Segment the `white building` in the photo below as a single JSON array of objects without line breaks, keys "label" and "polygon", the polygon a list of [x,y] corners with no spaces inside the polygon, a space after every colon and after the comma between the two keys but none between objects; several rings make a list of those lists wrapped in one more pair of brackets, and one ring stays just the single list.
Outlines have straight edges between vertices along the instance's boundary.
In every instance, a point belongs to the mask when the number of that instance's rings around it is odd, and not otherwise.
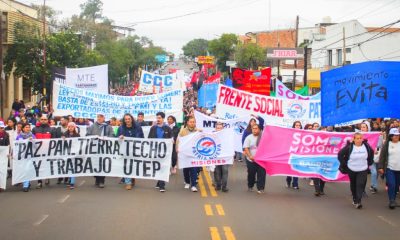
[{"label": "white building", "polygon": [[[326,70],[348,64],[357,63],[375,60],[390,61],[400,61],[400,28],[386,28],[390,26],[379,28],[370,28],[362,26],[357,20],[353,20],[325,27],[327,28],[325,33],[314,37],[310,46],[308,47],[312,48],[311,60],[312,68],[317,68],[322,70]],[[345,48],[346,54],[342,53]]]}]

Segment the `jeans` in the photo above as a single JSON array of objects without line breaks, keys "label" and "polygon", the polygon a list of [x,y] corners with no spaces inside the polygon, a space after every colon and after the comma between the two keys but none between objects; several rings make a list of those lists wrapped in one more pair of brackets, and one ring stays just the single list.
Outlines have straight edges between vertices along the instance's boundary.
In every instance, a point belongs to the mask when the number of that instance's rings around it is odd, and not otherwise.
[{"label": "jeans", "polygon": [[158,181],[156,186],[160,188],[161,189],[165,189],[165,185],[166,185],[165,181]]},{"label": "jeans", "polygon": [[124,178],[124,183],[128,185],[128,184],[132,184],[132,178]]},{"label": "jeans", "polygon": [[95,181],[96,185],[103,184],[105,183],[105,177],[103,176],[95,176]]},{"label": "jeans", "polygon": [[190,168],[184,168],[183,171],[184,175],[184,179],[185,183],[192,185],[190,186],[192,187],[197,185],[197,181],[198,171],[196,167],[192,167]]},{"label": "jeans", "polygon": [[312,178],[312,179],[314,183],[315,192],[319,193],[323,193],[324,191],[325,183],[326,182],[319,178]]},{"label": "jeans", "polygon": [[298,187],[298,177],[295,177],[287,176],[286,181],[288,186],[290,187],[292,183],[292,187]]},{"label": "jeans", "polygon": [[377,170],[376,163],[373,163],[373,166],[372,164],[370,168],[371,174],[371,185],[373,188],[377,188],[378,186],[378,175]]},{"label": "jeans", "polygon": [[238,160],[243,160],[243,153],[241,152],[235,152],[235,159]]},{"label": "jeans", "polygon": [[395,171],[388,168],[386,171],[386,181],[388,188],[388,193],[389,201],[395,201],[398,190],[399,192],[400,182],[400,171]]},{"label": "jeans", "polygon": [[30,184],[30,182],[29,181],[25,181],[24,183],[23,181],[23,188],[29,188]]},{"label": "jeans", "polygon": [[219,165],[215,167],[214,174],[215,181],[216,187],[220,187],[225,188],[227,187],[228,173],[229,165]]},{"label": "jeans", "polygon": [[257,163],[246,160],[247,167],[248,171],[248,188],[253,188],[256,182],[257,182],[257,190],[264,190],[265,186],[266,176],[266,172],[264,168],[257,164]]},{"label": "jeans", "polygon": [[75,185],[76,179],[75,177],[71,177],[69,178],[70,180],[70,185],[73,185],[71,186]]},{"label": "jeans", "polygon": [[350,179],[350,187],[352,194],[354,203],[359,204],[361,203],[361,200],[366,186],[367,180],[368,171],[367,170],[358,172],[354,172],[349,169],[349,171],[348,175]]}]

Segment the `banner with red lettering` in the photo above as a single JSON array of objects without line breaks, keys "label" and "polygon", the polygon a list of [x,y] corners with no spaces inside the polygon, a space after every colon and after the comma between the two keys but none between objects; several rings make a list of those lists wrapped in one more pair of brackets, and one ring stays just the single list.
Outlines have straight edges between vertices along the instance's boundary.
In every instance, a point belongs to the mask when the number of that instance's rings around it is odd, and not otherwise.
[{"label": "banner with red lettering", "polygon": [[292,127],[293,121],[301,121],[303,125],[310,123],[320,123],[321,121],[320,101],[310,100],[285,99],[255,94],[228,87],[223,85],[219,85],[216,107],[216,113],[218,117],[225,119],[231,119],[252,114],[258,115],[265,119],[265,124],[286,127]]},{"label": "banner with red lettering", "polygon": [[232,73],[232,77],[233,87],[237,89],[253,93],[269,96],[270,94],[270,86],[271,72],[271,68],[266,68],[259,71],[255,71],[237,68],[233,68]]},{"label": "banner with red lettering", "polygon": [[179,137],[178,153],[179,161],[179,169],[192,167],[211,166],[233,164],[234,150],[234,131],[231,127],[220,131],[208,133],[204,132],[199,132],[188,135],[184,137]]},{"label": "banner with red lettering", "polygon": [[[337,158],[339,151],[346,145],[348,141],[353,139],[354,133],[343,133],[315,131],[309,131],[291,128],[285,128],[270,126],[265,126],[262,137],[255,158],[257,163],[266,169],[267,174],[274,176],[289,176],[300,177],[319,178],[328,181],[348,181],[347,175],[340,173],[339,168],[340,163]],[[367,139],[371,147],[375,149],[379,140],[380,132],[368,133],[363,134],[364,139]]]}]

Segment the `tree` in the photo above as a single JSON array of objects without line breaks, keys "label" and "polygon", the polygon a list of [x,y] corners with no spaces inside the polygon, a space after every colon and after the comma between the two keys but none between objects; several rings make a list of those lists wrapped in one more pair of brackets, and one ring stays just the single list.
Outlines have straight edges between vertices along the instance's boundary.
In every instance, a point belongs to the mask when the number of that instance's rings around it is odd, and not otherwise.
[{"label": "tree", "polygon": [[123,42],[119,41],[110,41],[108,42],[104,42],[97,45],[96,50],[107,60],[109,67],[109,78],[113,86],[123,78],[127,75],[129,67],[132,61],[132,55],[128,48],[124,46]]},{"label": "tree", "polygon": [[102,14],[102,10],[103,4],[101,0],[87,0],[86,2],[80,5],[81,11],[80,17],[88,20],[94,23],[95,23],[97,19],[101,19],[103,18]]},{"label": "tree", "polygon": [[238,65],[238,67],[245,68],[249,68],[256,69],[263,64],[266,60],[265,51],[255,43],[248,43],[250,44],[238,45],[236,49],[235,55]]},{"label": "tree", "polygon": [[39,29],[38,27],[24,22],[19,22],[15,24],[15,40],[8,50],[4,60],[4,70],[8,75],[14,68],[14,76],[19,77],[23,77],[24,82],[32,86],[33,92],[37,92],[42,88],[40,87],[43,71],[43,63],[42,58],[43,54],[42,49],[42,42]]},{"label": "tree", "polygon": [[46,21],[48,24],[51,32],[54,32],[59,29],[58,24],[58,16],[63,12],[54,9],[46,4],[45,8],[43,12],[43,5],[31,4],[32,8],[36,9],[38,13],[38,19],[42,20],[44,12],[45,12]]},{"label": "tree", "polygon": [[208,47],[208,41],[204,39],[193,39],[183,46],[182,49],[184,53],[184,55],[190,57],[194,58],[198,56],[202,56],[207,55]]},{"label": "tree", "polygon": [[235,51],[235,48],[238,42],[237,36],[234,34],[223,34],[219,39],[215,39],[211,41],[210,41],[208,46],[210,53],[216,57],[218,67],[223,71],[227,71],[226,62],[227,61],[233,58],[233,55]]}]

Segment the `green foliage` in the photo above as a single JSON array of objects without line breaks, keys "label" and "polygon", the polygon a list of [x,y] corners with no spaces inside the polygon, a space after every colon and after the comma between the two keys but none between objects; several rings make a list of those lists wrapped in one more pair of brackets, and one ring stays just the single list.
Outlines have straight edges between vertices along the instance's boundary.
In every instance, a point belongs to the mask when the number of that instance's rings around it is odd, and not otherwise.
[{"label": "green foliage", "polygon": [[193,39],[183,46],[182,49],[184,53],[185,56],[188,56],[194,58],[198,56],[203,56],[207,55],[208,47],[208,41],[204,39]]},{"label": "green foliage", "polygon": [[260,47],[257,44],[251,43],[243,45],[238,45],[236,49],[235,55],[238,65],[238,67],[243,68],[248,68],[257,69],[260,65],[261,67],[266,60],[265,51],[265,50]]},{"label": "green foliage", "polygon": [[103,17],[102,14],[102,10],[103,4],[101,0],[87,0],[86,2],[80,5],[81,11],[80,17],[88,20],[92,22],[94,22],[98,19],[100,19]]},{"label": "green foliage", "polygon": [[215,39],[209,42],[209,43],[208,47],[211,54],[211,55],[215,56],[217,60],[217,64],[220,70],[225,71],[227,71],[226,62],[227,61],[233,58],[233,55],[235,51],[236,46],[238,42],[237,36],[234,34],[223,34],[219,39]]}]

